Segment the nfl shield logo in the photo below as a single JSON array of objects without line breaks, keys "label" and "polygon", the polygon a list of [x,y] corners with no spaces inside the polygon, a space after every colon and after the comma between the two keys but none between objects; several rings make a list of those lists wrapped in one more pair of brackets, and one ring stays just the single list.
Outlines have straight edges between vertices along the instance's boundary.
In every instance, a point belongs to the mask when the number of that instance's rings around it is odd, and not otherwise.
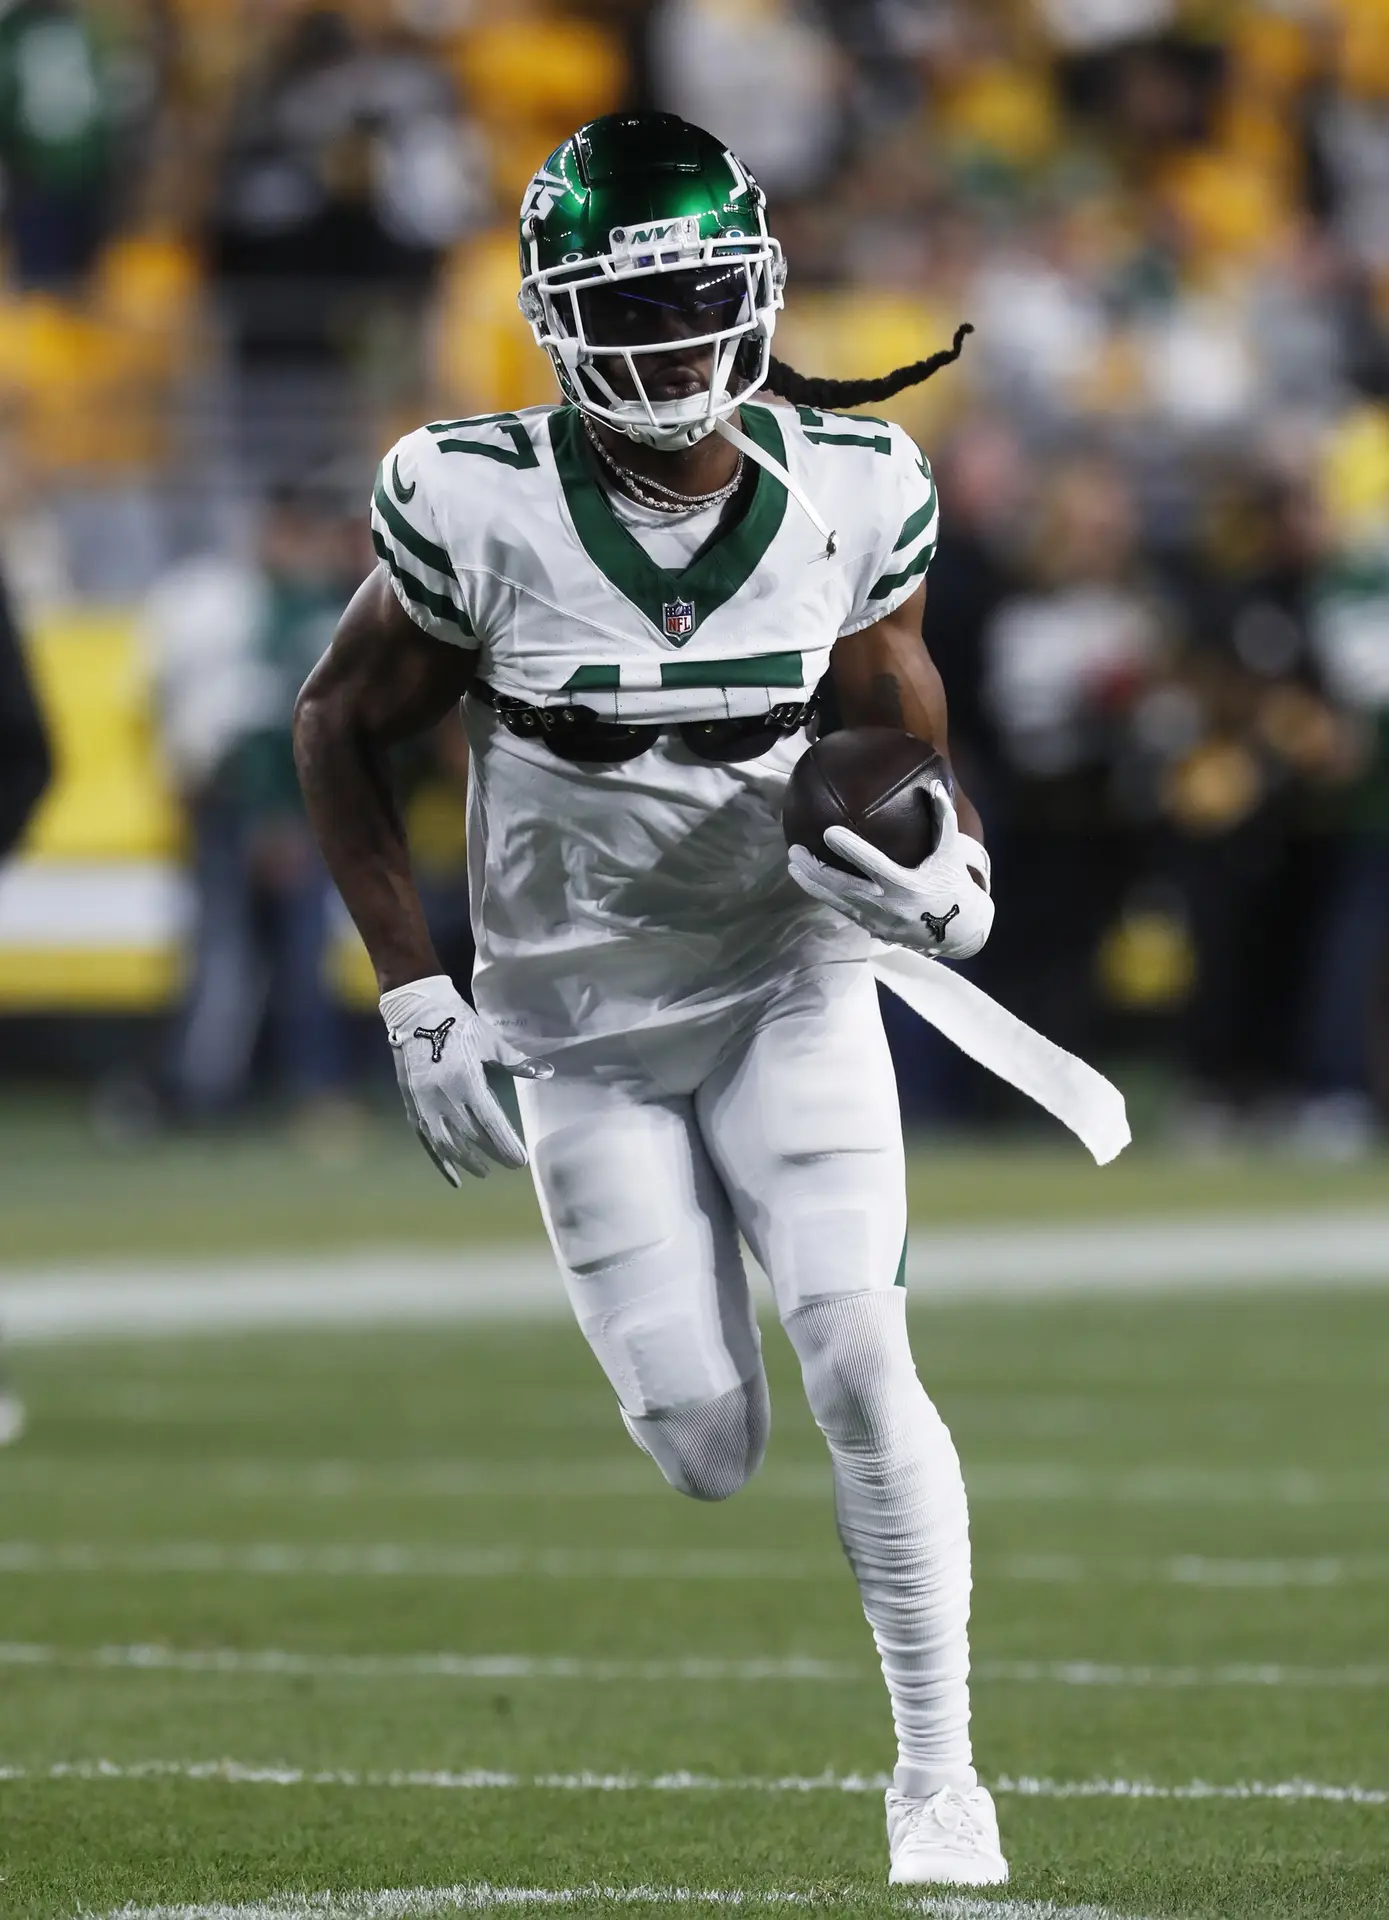
[{"label": "nfl shield logo", "polygon": [[666,636],[675,639],[688,638],[695,628],[695,611],[694,602],[679,600],[673,603],[663,603],[663,630]]}]

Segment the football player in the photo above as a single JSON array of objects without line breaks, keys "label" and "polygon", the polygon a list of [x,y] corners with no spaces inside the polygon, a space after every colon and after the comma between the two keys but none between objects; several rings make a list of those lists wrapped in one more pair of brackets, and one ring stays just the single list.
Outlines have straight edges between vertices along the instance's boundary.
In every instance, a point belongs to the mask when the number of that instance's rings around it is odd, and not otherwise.
[{"label": "football player", "polygon": [[[426,1150],[446,1179],[527,1164],[576,1318],[615,1391],[626,1430],[674,1488],[695,1499],[726,1499],[758,1469],[769,1435],[768,1393],[739,1234],[767,1272],[832,1461],[839,1529],[881,1657],[899,1748],[886,1806],[892,1882],[992,1885],[1007,1879],[993,1806],[972,1765],[968,1684],[969,1542],[965,1492],[954,1444],[915,1372],[904,1316],[904,1145],[869,956],[875,937],[958,958],[976,953],[990,930],[989,866],[973,807],[938,783],[939,849],[917,870],[890,866],[851,834],[838,845],[869,877],[847,874],[784,846],[779,803],[827,676],[846,724],[904,728],[946,752],[946,701],[921,640],[924,577],[935,547],[938,509],[929,465],[899,427],[825,409],[883,398],[928,375],[961,346],[875,382],[807,380],[770,356],[786,271],[755,180],[714,137],[669,115],[598,119],[565,141],[531,182],[520,213],[521,308],[557,372],[563,404],[428,425],[402,438],[382,463],[371,515],[379,568],[358,591],[298,703],[296,745],[302,784],[324,854],[373,960],[405,1105]],[[469,871],[476,941],[475,1013],[439,967],[419,904],[386,764],[391,744],[431,727],[460,699],[471,748]]]}]

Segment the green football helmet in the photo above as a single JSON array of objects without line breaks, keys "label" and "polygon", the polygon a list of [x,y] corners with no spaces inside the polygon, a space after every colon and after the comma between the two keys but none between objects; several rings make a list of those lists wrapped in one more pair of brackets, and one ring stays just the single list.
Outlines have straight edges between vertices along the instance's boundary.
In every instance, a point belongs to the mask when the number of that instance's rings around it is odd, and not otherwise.
[{"label": "green football helmet", "polygon": [[[564,395],[583,411],[640,441],[666,450],[691,445],[704,437],[766,381],[776,314],[782,308],[785,266],[779,243],[766,231],[764,195],[751,175],[715,137],[668,113],[609,115],[584,125],[552,154],[527,188],[520,213],[521,311],[549,355]],[[679,386],[666,372],[675,345],[711,348],[709,377],[704,391],[652,393],[645,378]],[[618,392],[610,377],[616,361],[625,367],[632,394]],[[653,372],[651,356],[665,356]]]}]

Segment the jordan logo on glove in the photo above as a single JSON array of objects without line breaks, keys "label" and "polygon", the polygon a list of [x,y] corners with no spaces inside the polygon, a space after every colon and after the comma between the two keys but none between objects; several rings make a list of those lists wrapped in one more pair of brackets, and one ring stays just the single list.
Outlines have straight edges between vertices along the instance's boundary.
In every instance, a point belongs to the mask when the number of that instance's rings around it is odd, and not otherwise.
[{"label": "jordan logo on glove", "polygon": [[412,1037],[428,1040],[431,1044],[432,1056],[432,1064],[437,1064],[441,1061],[447,1036],[456,1024],[456,1017],[450,1016],[434,1029],[418,1027],[414,1030]]},{"label": "jordan logo on glove", "polygon": [[960,907],[958,903],[952,905],[944,915],[937,916],[928,911],[922,912],[920,917],[934,940],[939,941],[943,940],[948,926],[960,913]]}]

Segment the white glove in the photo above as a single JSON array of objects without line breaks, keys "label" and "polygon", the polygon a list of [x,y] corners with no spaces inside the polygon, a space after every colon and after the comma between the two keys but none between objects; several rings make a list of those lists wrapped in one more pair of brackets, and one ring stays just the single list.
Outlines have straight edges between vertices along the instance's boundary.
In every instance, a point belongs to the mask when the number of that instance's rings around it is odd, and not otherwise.
[{"label": "white glove", "polygon": [[485,1178],[488,1157],[510,1169],[527,1165],[526,1147],[488,1083],[486,1068],[534,1079],[548,1078],[554,1069],[546,1062],[532,1059],[494,1031],[464,1000],[446,975],[423,978],[383,994],[379,1003],[395,1058],[397,1077],[408,1115],[427,1153],[450,1184],[458,1188],[462,1172]]},{"label": "white glove", "polygon": [[[826,845],[869,877],[862,879],[821,862],[802,846],[792,846],[789,856],[790,875],[808,895],[837,910],[881,940],[934,956],[963,960],[978,953],[987,940],[995,913],[989,891],[990,861],[982,844],[959,830],[955,808],[944,783],[932,781],[928,789],[940,826],[937,849],[916,868],[903,868],[847,827],[831,826],[823,833]],[[976,868],[985,883],[981,886],[969,869]]]}]

